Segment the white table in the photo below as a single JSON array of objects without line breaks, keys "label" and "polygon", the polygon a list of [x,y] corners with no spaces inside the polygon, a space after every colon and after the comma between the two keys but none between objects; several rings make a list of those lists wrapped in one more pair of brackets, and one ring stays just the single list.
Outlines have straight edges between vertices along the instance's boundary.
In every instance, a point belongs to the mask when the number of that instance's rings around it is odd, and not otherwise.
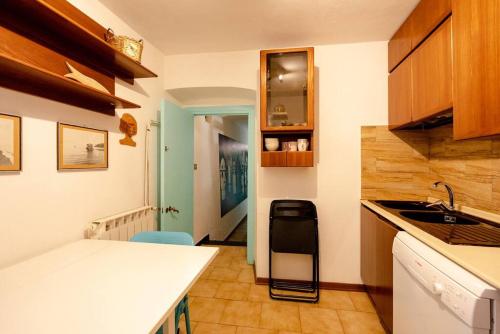
[{"label": "white table", "polygon": [[173,326],[176,306],[219,251],[217,248],[184,246],[95,240],[80,240],[0,271],[0,333],[10,334],[23,333],[59,333],[86,334],[111,333],[130,334],[154,333],[163,323],[168,323],[168,333],[174,333]]}]

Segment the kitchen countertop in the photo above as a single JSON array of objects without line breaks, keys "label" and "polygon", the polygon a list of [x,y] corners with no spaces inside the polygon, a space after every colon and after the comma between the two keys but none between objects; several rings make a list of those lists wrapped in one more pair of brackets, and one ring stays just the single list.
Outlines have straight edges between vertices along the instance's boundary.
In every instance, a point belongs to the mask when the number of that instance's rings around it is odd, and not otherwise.
[{"label": "kitchen countertop", "polygon": [[[500,290],[500,247],[465,246],[463,245],[450,245],[429,234],[399,217],[368,200],[361,200],[361,204],[365,206],[391,222],[440,253],[470,272]],[[471,214],[471,210],[462,210],[463,212]]]}]

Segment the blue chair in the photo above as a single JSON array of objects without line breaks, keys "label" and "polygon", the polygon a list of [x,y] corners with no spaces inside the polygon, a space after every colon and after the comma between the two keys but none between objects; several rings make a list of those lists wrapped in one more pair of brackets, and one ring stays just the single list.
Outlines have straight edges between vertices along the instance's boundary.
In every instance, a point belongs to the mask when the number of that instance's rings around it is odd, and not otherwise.
[{"label": "blue chair", "polygon": [[[155,231],[153,232],[141,232],[133,236],[129,241],[135,242],[154,243],[161,244],[165,244],[188,245],[193,246],[194,244],[192,237],[188,233],[180,232],[165,232]],[[182,300],[176,307],[175,312],[175,330],[177,334],[179,327],[179,321],[182,314],[185,314],[186,330],[187,334],[191,334],[189,310],[188,299],[187,294]],[[156,334],[162,334],[162,328],[160,327]]]}]

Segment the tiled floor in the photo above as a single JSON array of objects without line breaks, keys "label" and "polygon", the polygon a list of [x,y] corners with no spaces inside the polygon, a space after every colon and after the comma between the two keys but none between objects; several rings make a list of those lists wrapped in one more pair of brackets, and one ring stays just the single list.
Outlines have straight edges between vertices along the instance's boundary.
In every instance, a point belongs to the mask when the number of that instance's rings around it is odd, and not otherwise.
[{"label": "tiled floor", "polygon": [[[245,247],[239,247],[219,246],[221,250],[219,255],[202,276],[189,293],[190,301],[191,324],[194,334],[283,334],[306,333],[353,334],[373,334],[384,333],[369,299],[365,293],[322,290],[319,304],[312,304],[276,301],[269,298],[267,286],[254,284],[253,267],[246,264]],[[185,333],[185,324],[181,323],[181,333]]]}]

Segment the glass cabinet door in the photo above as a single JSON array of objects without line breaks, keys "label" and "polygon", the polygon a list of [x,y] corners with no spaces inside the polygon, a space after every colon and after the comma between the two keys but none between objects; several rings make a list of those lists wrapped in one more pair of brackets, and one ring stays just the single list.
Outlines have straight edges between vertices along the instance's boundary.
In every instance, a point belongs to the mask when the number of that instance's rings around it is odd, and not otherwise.
[{"label": "glass cabinet door", "polygon": [[309,52],[306,48],[300,51],[269,53],[265,54],[265,112],[261,116],[265,118],[265,124],[261,124],[265,129],[288,130],[302,128],[307,129],[312,127],[312,119],[311,101],[312,97],[310,93],[312,87],[309,87],[310,77],[309,71],[314,70],[309,68]]}]

